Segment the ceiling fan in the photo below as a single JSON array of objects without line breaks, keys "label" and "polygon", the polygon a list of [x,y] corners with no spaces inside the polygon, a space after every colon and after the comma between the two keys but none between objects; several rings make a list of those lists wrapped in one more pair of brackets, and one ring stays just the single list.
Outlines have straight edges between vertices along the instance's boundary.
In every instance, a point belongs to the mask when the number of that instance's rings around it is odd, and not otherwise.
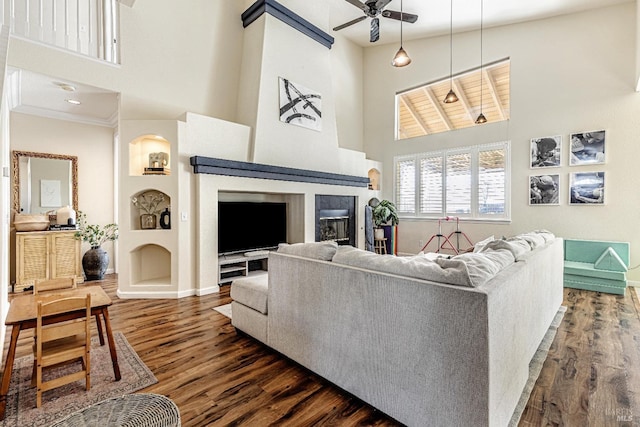
[{"label": "ceiling fan", "polygon": [[410,23],[415,23],[418,17],[417,15],[384,9],[392,0],[367,0],[363,3],[358,0],[344,0],[364,11],[364,15],[360,17],[333,28],[334,31],[338,31],[342,29],[362,21],[367,18],[372,18],[371,22],[370,37],[370,42],[376,42],[379,38],[379,20],[378,16],[382,16],[388,18]]}]

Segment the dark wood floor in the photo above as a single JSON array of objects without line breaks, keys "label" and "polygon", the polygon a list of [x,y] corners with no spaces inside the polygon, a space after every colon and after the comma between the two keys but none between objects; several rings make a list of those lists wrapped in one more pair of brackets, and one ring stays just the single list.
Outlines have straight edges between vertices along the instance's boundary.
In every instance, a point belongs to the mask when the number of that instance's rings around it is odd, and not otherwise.
[{"label": "dark wood floor", "polygon": [[[236,333],[227,318],[212,309],[231,301],[226,286],[219,294],[175,300],[122,300],[116,297],[117,277],[111,276],[100,282],[115,302],[109,311],[114,329],[123,332],[136,351],[158,378],[159,383],[144,390],[169,396],[179,406],[184,426],[225,426],[232,425],[255,426],[277,425],[290,426],[394,426],[398,423],[250,338]],[[566,289],[564,304],[568,308],[520,423],[521,426],[610,426],[640,425],[640,305],[634,291],[628,291],[625,297]],[[21,333],[17,357],[31,352],[31,334]]]}]

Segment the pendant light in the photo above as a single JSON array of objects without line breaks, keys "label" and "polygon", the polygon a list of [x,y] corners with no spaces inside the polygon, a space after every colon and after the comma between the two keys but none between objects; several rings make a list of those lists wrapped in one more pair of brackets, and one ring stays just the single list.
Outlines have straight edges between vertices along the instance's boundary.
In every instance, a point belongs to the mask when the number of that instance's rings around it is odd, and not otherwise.
[{"label": "pendant light", "polygon": [[403,48],[403,4],[402,0],[401,0],[400,23],[400,47],[392,61],[392,65],[395,67],[403,67],[411,63],[411,59]]},{"label": "pendant light", "polygon": [[480,96],[481,94],[480,101],[480,113],[476,119],[474,124],[483,124],[487,122],[487,120],[482,111],[483,109],[483,48],[483,0],[481,0],[481,8],[480,43]]},{"label": "pendant light", "polygon": [[445,103],[453,103],[458,101],[458,97],[453,90],[452,77],[452,36],[453,20],[452,16],[453,10],[453,0],[450,0],[450,58],[450,89],[443,101]]}]

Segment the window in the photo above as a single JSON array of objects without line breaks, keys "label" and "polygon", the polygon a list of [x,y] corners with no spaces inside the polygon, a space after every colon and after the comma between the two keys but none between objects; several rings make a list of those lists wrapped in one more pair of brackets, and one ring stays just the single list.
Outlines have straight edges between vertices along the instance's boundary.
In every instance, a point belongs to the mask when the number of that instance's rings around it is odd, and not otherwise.
[{"label": "window", "polygon": [[[506,59],[455,75],[450,80],[449,76],[440,80],[401,92],[396,95],[396,139],[400,140],[474,126],[482,105],[482,111],[490,123],[508,120],[510,115],[510,60]],[[456,103],[445,104],[443,100],[451,87],[460,99]],[[479,91],[482,87],[482,97]]]},{"label": "window", "polygon": [[433,218],[447,215],[479,219],[509,219],[509,185],[510,147],[509,142],[498,143],[398,157],[394,158],[395,170],[395,198],[398,211],[401,216]]}]

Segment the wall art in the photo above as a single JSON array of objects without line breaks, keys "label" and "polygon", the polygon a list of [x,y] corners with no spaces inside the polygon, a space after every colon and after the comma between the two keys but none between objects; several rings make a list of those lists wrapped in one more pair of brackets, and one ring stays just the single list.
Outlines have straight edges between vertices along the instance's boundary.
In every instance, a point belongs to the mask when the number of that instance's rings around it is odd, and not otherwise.
[{"label": "wall art", "polygon": [[48,180],[42,179],[40,182],[40,207],[61,207],[61,180]]},{"label": "wall art", "polygon": [[322,130],[321,95],[296,83],[291,82],[287,79],[279,77],[279,95],[280,109],[279,111],[280,121],[318,131]]},{"label": "wall art", "polygon": [[579,172],[579,173],[570,173],[570,204],[575,205],[603,205],[605,198],[605,172]]},{"label": "wall art", "polygon": [[559,185],[560,177],[557,173],[553,175],[535,175],[529,177],[529,188],[530,192],[529,205],[559,205]]},{"label": "wall art", "polygon": [[531,151],[530,166],[531,168],[552,167],[559,167],[561,164],[561,154],[562,136],[560,135],[548,137],[536,138],[531,139]]},{"label": "wall art", "polygon": [[605,133],[604,129],[599,131],[595,131],[576,133],[570,134],[570,165],[573,166],[580,165],[605,164]]}]

